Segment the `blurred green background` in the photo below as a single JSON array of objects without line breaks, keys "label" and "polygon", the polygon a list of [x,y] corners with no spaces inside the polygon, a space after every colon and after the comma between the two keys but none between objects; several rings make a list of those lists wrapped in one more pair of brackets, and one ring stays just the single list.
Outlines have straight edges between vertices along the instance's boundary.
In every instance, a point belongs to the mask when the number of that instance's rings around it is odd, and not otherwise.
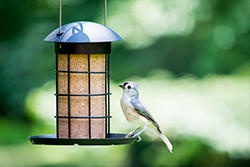
[{"label": "blurred green background", "polygon": [[[112,117],[111,128],[112,132],[126,133],[135,127],[126,122],[119,105],[121,91],[116,85],[121,82],[131,80],[140,84],[141,99],[159,123],[164,131],[173,143],[174,153],[170,155],[164,145],[154,131],[148,130],[142,136],[142,142],[121,146],[99,147],[86,147],[32,146],[28,139],[29,135],[50,134],[55,134],[55,121],[53,117],[55,113],[55,63],[54,44],[42,42],[47,34],[58,27],[58,6],[59,0],[17,0],[5,1],[1,0],[0,5],[0,25],[1,29],[0,42],[0,166],[7,167],[17,166],[54,167],[102,166],[140,167],[233,167],[237,166],[241,167],[250,166],[250,19],[250,1],[242,0],[108,0],[108,26],[122,36],[124,40],[113,44],[111,57],[112,81],[111,111]],[[103,23],[104,0],[63,0],[63,24],[75,21],[91,21]]]}]

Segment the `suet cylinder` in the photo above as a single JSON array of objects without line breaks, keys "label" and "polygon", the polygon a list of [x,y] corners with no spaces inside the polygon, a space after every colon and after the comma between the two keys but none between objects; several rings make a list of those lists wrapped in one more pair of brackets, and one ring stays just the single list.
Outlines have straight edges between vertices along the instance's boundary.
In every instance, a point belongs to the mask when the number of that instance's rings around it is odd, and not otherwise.
[{"label": "suet cylinder", "polygon": [[121,37],[107,27],[96,23],[88,22],[74,22],[61,27],[62,30],[56,29],[46,37],[45,41],[51,42],[55,42],[56,62],[56,109],[57,138],[64,138],[68,139],[73,138],[77,139],[94,138],[96,139],[109,137],[110,133],[110,117],[109,113],[110,107],[110,88],[109,59],[111,51],[111,42],[121,40]]}]

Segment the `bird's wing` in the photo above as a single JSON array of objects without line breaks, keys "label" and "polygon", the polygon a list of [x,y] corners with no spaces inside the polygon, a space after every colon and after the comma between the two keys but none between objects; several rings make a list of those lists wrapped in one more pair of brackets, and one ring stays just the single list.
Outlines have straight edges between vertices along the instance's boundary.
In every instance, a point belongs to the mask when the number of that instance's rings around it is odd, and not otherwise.
[{"label": "bird's wing", "polygon": [[141,100],[135,99],[131,99],[130,103],[131,103],[132,106],[137,113],[138,114],[144,117],[148,120],[152,122],[155,127],[156,127],[160,134],[161,132],[160,128],[159,126],[156,121],[155,121],[151,115],[143,105],[140,101]]}]

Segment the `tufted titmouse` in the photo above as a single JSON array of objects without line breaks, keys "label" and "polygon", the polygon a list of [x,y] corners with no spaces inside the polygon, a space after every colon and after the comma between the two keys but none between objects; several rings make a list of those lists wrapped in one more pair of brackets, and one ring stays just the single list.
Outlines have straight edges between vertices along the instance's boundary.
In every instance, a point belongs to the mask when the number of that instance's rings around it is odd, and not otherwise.
[{"label": "tufted titmouse", "polygon": [[[137,84],[133,82],[127,82],[118,85],[123,89],[123,93],[120,101],[123,112],[127,120],[128,121],[132,123],[139,124],[140,126],[136,129],[128,133],[126,137],[139,137],[140,140],[140,134],[150,125],[158,132],[161,138],[165,143],[170,152],[172,153],[172,145],[168,139],[162,132],[160,129],[160,127],[140,101],[139,99],[138,84]],[[136,131],[141,130],[138,132]]]}]

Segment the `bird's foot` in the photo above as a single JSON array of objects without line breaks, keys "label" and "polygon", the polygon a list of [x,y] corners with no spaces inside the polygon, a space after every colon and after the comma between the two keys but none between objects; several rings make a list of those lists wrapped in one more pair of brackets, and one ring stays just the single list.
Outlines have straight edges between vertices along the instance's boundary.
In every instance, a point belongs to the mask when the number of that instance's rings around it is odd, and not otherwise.
[{"label": "bird's foot", "polygon": [[137,138],[138,138],[136,142],[140,142],[142,140],[140,136],[137,136]]},{"label": "bird's foot", "polygon": [[130,138],[134,136],[134,132],[132,132],[128,133],[125,137],[126,138]]},{"label": "bird's foot", "polygon": [[136,132],[132,132],[128,133],[125,137],[126,138],[137,137],[137,141],[135,142],[140,142],[142,140],[140,136],[138,135],[140,134],[135,135],[134,133]]}]

